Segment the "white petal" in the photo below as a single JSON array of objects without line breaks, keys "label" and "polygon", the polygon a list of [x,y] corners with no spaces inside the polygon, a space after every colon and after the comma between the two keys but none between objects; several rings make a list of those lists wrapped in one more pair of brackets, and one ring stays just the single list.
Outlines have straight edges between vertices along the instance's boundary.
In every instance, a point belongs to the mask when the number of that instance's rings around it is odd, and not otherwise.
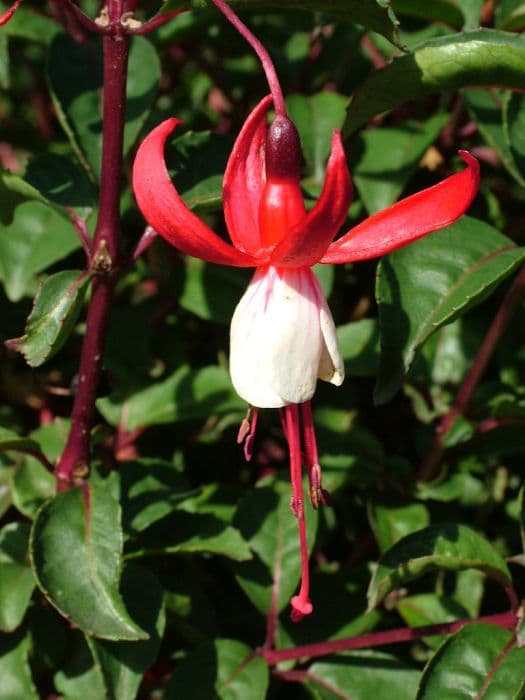
[{"label": "white petal", "polygon": [[320,323],[323,339],[323,346],[319,366],[318,375],[320,379],[331,383],[337,386],[341,385],[345,377],[344,362],[340,350],[335,326],[331,312],[321,290],[320,291],[322,302],[320,313]]},{"label": "white petal", "polygon": [[231,324],[230,369],[233,384],[238,394],[252,405],[262,408],[276,408],[292,403],[301,403],[311,399],[315,391],[321,357],[325,343],[321,326],[320,316],[324,299],[319,297],[319,285],[309,268],[287,269],[269,267],[257,270],[246,292],[236,308]]}]

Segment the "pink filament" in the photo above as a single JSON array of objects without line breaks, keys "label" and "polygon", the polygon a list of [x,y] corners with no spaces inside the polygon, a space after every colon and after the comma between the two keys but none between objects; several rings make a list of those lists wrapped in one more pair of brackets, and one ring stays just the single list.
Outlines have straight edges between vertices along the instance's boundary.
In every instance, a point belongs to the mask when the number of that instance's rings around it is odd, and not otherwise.
[{"label": "pink filament", "polygon": [[301,582],[299,594],[291,599],[292,610],[291,615],[292,622],[298,622],[305,616],[312,612],[313,607],[309,599],[309,571],[306,526],[304,514],[302,479],[299,411],[297,405],[293,404],[284,408],[286,427],[286,436],[288,441],[290,454],[290,471],[292,487],[292,497],[291,504],[292,510],[297,520],[300,543],[301,565]]}]

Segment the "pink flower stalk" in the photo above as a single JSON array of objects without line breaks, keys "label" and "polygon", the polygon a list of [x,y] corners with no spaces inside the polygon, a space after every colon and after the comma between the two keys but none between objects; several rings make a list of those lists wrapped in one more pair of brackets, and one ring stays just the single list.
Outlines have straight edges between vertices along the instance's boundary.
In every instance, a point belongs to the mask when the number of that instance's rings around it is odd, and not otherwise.
[{"label": "pink flower stalk", "polygon": [[258,408],[281,408],[284,431],[289,446],[292,490],[291,508],[298,522],[302,568],[300,592],[291,599],[292,619],[296,622],[313,611],[309,593],[308,555],[303,501],[302,466],[309,475],[310,500],[314,508],[325,501],[310,404],[319,378],[340,386],[344,378],[344,366],[338,345],[334,322],[319,283],[310,268],[317,263],[346,263],[373,258],[390,252],[452,222],[465,212],[478,190],[479,164],[468,152],[459,152],[468,168],[429,188],[409,197],[372,216],[334,240],[346,218],[351,198],[351,184],[339,130],[334,132],[323,189],[314,207],[306,213],[300,187],[301,155],[299,137],[291,119],[279,113],[268,127],[266,117],[273,99],[268,95],[250,113],[235,143],[227,165],[223,186],[223,201],[225,218],[232,245],[221,238],[186,207],[170,180],[163,156],[165,141],[180,121],[172,118],[158,125],[141,144],[134,163],[133,185],[137,202],[149,224],[170,243],[185,253],[216,264],[257,268],[253,277],[232,318],[230,341],[230,372],[235,389],[253,408],[251,423],[244,421],[239,438],[246,438],[245,453],[250,458]]}]

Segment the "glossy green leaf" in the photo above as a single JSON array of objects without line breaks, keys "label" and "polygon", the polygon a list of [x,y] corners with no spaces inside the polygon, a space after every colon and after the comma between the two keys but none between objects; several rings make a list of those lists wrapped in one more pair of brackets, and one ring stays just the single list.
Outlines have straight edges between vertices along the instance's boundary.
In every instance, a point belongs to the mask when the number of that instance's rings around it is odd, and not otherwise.
[{"label": "glossy green leaf", "polygon": [[[403,597],[395,602],[395,607],[407,625],[411,627],[418,627],[443,623],[452,621],[468,617],[468,611],[452,598],[448,596],[439,596],[433,593]],[[434,648],[440,645],[444,639],[440,636],[433,636],[425,639],[426,643]]]},{"label": "glossy green leaf", "polygon": [[0,451],[6,451],[10,450],[19,451],[40,451],[40,447],[38,443],[30,438],[19,437],[15,432],[1,426],[0,427]]},{"label": "glossy green leaf", "polygon": [[323,184],[326,161],[329,156],[333,131],[342,127],[349,99],[334,92],[323,91],[310,96],[295,94],[288,96],[286,102],[289,114],[301,135],[301,149],[306,162],[309,174],[315,183],[319,185]]},{"label": "glossy green leaf", "polygon": [[54,677],[54,683],[63,700],[99,700],[105,697],[107,690],[104,683],[101,667],[93,663],[92,656],[84,636],[77,631],[68,638],[68,653],[66,662]]},{"label": "glossy green leaf", "polygon": [[497,580],[503,585],[509,585],[511,581],[510,573],[504,560],[492,547],[487,540],[466,526],[452,523],[433,525],[407,536],[398,542],[381,557],[370,582],[368,593],[369,609],[373,608],[379,604],[389,592],[430,571],[440,569],[455,571],[471,568],[477,569]]},{"label": "glossy green leaf", "polygon": [[4,700],[38,700],[39,696],[33,683],[31,672],[28,662],[28,657],[30,650],[30,639],[22,631],[12,634],[0,634],[0,676],[1,680],[0,697]]},{"label": "glossy green leaf", "polygon": [[346,324],[337,328],[338,341],[348,374],[355,376],[376,376],[379,362],[379,329],[376,319],[363,319],[355,322]]},{"label": "glossy green leaf", "polygon": [[[398,22],[389,4],[383,0],[286,0],[286,10],[298,10],[321,11],[339,18],[343,18],[364,26],[383,35],[396,45],[399,41],[398,32]],[[277,8],[282,9],[283,5],[282,0],[229,0],[232,7],[239,10]],[[181,0],[164,0],[163,12],[188,6],[188,3]],[[210,0],[191,0],[191,4],[196,8],[203,8],[211,5]]]},{"label": "glossy green leaf", "polygon": [[360,133],[353,149],[353,158],[358,160],[352,167],[352,179],[367,210],[371,214],[390,206],[398,199],[410,178],[416,172],[419,162],[429,147],[435,141],[448,119],[447,114],[438,114],[423,123],[407,121],[401,127],[371,129]]},{"label": "glossy green leaf", "polygon": [[521,31],[525,26],[525,8],[523,0],[500,0],[495,7],[495,18],[497,27],[510,31]]},{"label": "glossy green leaf", "polygon": [[80,217],[87,218],[95,204],[95,191],[91,182],[82,168],[70,158],[54,153],[47,153],[34,156],[28,161],[24,175],[24,180],[37,190],[46,200],[62,206],[74,209]]},{"label": "glossy green leaf", "polygon": [[12,522],[4,526],[0,532],[0,565],[2,573],[0,577],[0,631],[11,631],[20,625],[27,609],[35,584],[34,577],[30,567],[27,554],[29,535],[29,527],[26,523]]},{"label": "glossy green leaf", "polygon": [[447,24],[457,29],[463,28],[464,19],[461,4],[453,0],[429,0],[423,4],[418,0],[393,0],[392,4],[395,12],[403,15],[403,14],[428,20],[445,22]]},{"label": "glossy green leaf", "polygon": [[9,49],[8,51],[8,37],[3,32],[0,36],[0,87],[4,89],[9,88],[10,80]]},{"label": "glossy green leaf", "polygon": [[147,634],[130,617],[119,593],[119,584],[121,564],[122,534],[120,527],[120,509],[104,481],[97,485],[86,487],[85,491],[75,488],[57,495],[40,509],[33,525],[31,536],[31,552],[32,564],[38,584],[48,599],[64,616],[72,621],[87,634],[111,640],[128,640],[147,639]]},{"label": "glossy green leaf", "polygon": [[[48,45],[52,40],[62,29],[58,21],[46,16],[28,5],[22,5],[15,13],[7,24],[3,27],[2,32],[10,36],[17,38],[24,39],[40,44]],[[11,4],[4,2],[4,6]]]},{"label": "glossy green leaf", "polygon": [[519,173],[521,182],[525,181],[525,139],[523,134],[523,130],[525,123],[525,101],[520,93],[508,94],[504,102],[503,113],[503,133],[515,166]]},{"label": "glossy green leaf", "polygon": [[122,595],[126,606],[132,616],[149,635],[149,639],[142,641],[110,642],[87,637],[87,641],[95,661],[103,676],[105,688],[105,696],[110,700],[128,700],[135,698],[144,673],[155,661],[164,631],[165,619],[163,604],[163,591],[156,577],[148,570],[131,564],[124,570],[122,580]]},{"label": "glossy green leaf", "polygon": [[230,323],[234,310],[245,290],[252,272],[236,268],[208,264],[196,258],[188,257],[186,260],[184,286],[179,301],[181,307],[203,319],[227,325]]},{"label": "glossy green leaf", "polygon": [[321,700],[371,700],[393,700],[393,698],[407,700],[415,696],[419,672],[398,658],[390,654],[378,651],[358,651],[339,655],[336,659],[316,662],[306,670],[304,682],[315,689],[315,698]]},{"label": "glossy green leaf", "polygon": [[[16,207],[20,204],[27,201],[37,201],[44,204],[48,203],[43,194],[21,177],[13,174],[7,171],[0,171],[0,220],[1,224],[7,226],[12,223]],[[64,214],[62,218],[66,218]]]},{"label": "glossy green leaf", "polygon": [[36,459],[29,457],[25,457],[16,467],[13,474],[11,486],[13,505],[24,515],[30,518],[34,518],[37,511],[44,502],[55,494],[56,486],[54,476]]},{"label": "glossy green leaf", "polygon": [[[166,161],[171,177],[175,181],[177,189],[190,209],[201,212],[221,210],[222,204],[222,184],[225,167],[232,148],[232,142],[231,138],[205,131],[203,132],[188,132],[176,138],[166,150]],[[179,134],[177,129],[174,133]]]},{"label": "glossy green leaf", "polygon": [[474,623],[466,626],[444,643],[424,670],[417,695],[417,700],[433,700],[437,698],[450,698],[456,700],[469,700],[476,698],[487,700],[521,700],[525,691],[525,649],[519,649],[509,644],[512,638],[511,632],[494,625],[483,623]]},{"label": "glossy green leaf", "polygon": [[[278,591],[277,606],[280,611],[287,606],[297,587],[301,572],[300,561],[299,538],[296,520],[290,510],[290,502],[291,488],[288,482],[277,480],[263,480],[243,498],[239,504],[234,523],[248,543],[254,555],[253,560],[235,565],[236,578],[248,597],[261,613],[265,614],[270,608],[274,580],[278,580]],[[306,511],[307,538],[310,552],[314,544],[317,527],[317,512],[306,503],[305,507]]]},{"label": "glossy green leaf", "polygon": [[525,260],[525,249],[516,247],[513,242],[483,222],[464,216],[454,224],[430,235],[382,259],[379,266],[376,287],[376,296],[379,307],[379,320],[381,332],[381,351],[380,370],[374,398],[379,403],[385,403],[396,393],[413,361],[417,350],[435,331],[486,298],[497,286]]},{"label": "glossy green leaf", "polygon": [[56,354],[65,343],[75,325],[83,305],[84,298],[88,283],[88,277],[79,271],[72,270],[55,273],[47,278],[40,289],[35,299],[33,308],[27,322],[24,336],[7,341],[8,347],[21,353],[30,367],[37,367]]},{"label": "glossy green leaf", "polygon": [[108,397],[97,401],[97,406],[105,418],[113,425],[118,425],[124,408],[126,428],[130,430],[142,426],[162,424],[185,420],[200,420],[208,418],[212,414],[218,415],[235,410],[243,410],[245,404],[233,391],[227,370],[214,365],[193,372],[188,366],[182,366],[166,379],[137,392],[122,401],[118,395]]},{"label": "glossy green leaf", "polygon": [[139,537],[135,541],[132,546],[127,558],[138,558],[152,556],[161,556],[169,554],[215,554],[225,556],[236,561],[245,561],[251,559],[251,550],[237,528],[232,527],[220,519],[210,514],[192,513],[181,511],[175,511],[168,517],[156,522]]},{"label": "glossy green leaf", "polygon": [[432,93],[453,91],[463,87],[494,86],[522,89],[522,77],[525,70],[525,41],[522,37],[495,30],[483,29],[439,38],[422,45],[412,53],[397,58],[382,70],[374,73],[361,86],[350,104],[344,129],[346,137],[370,121],[371,118],[409,100],[421,98]]},{"label": "glossy green leaf", "polygon": [[27,202],[19,205],[16,210],[13,222],[6,226],[0,225],[0,276],[8,298],[12,301],[17,301],[25,295],[35,293],[37,285],[35,275],[54,263],[64,258],[81,245],[71,224],[50,208],[36,202]]},{"label": "glossy green leaf", "polygon": [[173,675],[164,692],[163,700],[179,700],[179,698],[202,698],[208,700],[264,700],[269,682],[269,670],[262,658],[256,657],[251,649],[243,643],[228,639],[220,639],[204,644],[191,653],[177,666]]},{"label": "glossy green leaf", "polygon": [[[44,502],[55,494],[56,486],[53,474],[39,461],[33,457],[25,455],[16,466],[13,474],[11,486],[13,503],[18,510],[30,519],[34,519],[37,511]],[[51,464],[55,463],[62,451],[69,431],[70,421],[58,418],[51,423],[44,424],[29,434],[29,438],[37,443],[39,449]]]},{"label": "glossy green leaf", "polygon": [[[75,42],[69,35],[61,34],[56,36],[51,45],[48,68],[48,77],[58,117],[80,161],[94,180],[98,179],[100,171],[102,136],[101,102],[102,76],[102,54],[100,41]],[[126,93],[127,97],[124,136],[124,152],[128,151],[136,139],[148,114],[155,96],[160,75],[160,67],[157,53],[149,41],[142,37],[133,37],[130,50]]]},{"label": "glossy green leaf", "polygon": [[404,505],[390,506],[379,503],[370,503],[368,510],[372,528],[381,552],[388,550],[398,541],[408,535],[429,525],[429,514],[427,508],[421,503],[414,502]]}]

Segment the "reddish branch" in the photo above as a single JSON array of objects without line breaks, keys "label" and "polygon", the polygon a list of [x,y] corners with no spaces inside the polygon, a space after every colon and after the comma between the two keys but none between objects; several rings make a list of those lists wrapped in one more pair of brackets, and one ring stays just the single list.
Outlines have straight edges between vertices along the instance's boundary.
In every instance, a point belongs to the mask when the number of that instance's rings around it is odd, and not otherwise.
[{"label": "reddish branch", "polygon": [[87,315],[86,331],[82,348],[78,378],[78,386],[72,412],[72,425],[65,448],[56,469],[57,486],[59,490],[67,489],[87,476],[90,457],[90,435],[94,414],[96,397],[101,371],[102,359],[116,276],[121,260],[121,239],[119,206],[123,151],[123,135],[125,116],[125,94],[129,39],[119,28],[122,11],[122,0],[114,0],[108,4],[109,20],[115,28],[114,33],[105,35],[103,41],[104,63],[103,136],[99,207],[99,216],[91,250],[90,271],[93,276],[93,287]]},{"label": "reddish branch", "polygon": [[445,450],[445,440],[458,417],[463,415],[481,379],[501,337],[525,297],[525,265],[520,271],[504,298],[502,303],[491,324],[476,356],[458,392],[452,408],[442,417],[437,429],[435,437],[429,450],[419,469],[418,479],[422,481],[429,481],[435,476]]},{"label": "reddish branch", "polygon": [[[481,622],[493,624],[503,628],[513,630],[517,623],[517,614],[513,610],[503,613],[474,619],[468,618],[450,622],[414,628],[407,627],[375,632],[353,637],[276,650],[263,648],[259,649],[259,653],[270,666],[286,661],[304,659],[329,655],[346,651],[387,645],[415,640],[430,636],[452,634],[471,622]],[[299,678],[286,676],[286,680],[299,680]]]}]

